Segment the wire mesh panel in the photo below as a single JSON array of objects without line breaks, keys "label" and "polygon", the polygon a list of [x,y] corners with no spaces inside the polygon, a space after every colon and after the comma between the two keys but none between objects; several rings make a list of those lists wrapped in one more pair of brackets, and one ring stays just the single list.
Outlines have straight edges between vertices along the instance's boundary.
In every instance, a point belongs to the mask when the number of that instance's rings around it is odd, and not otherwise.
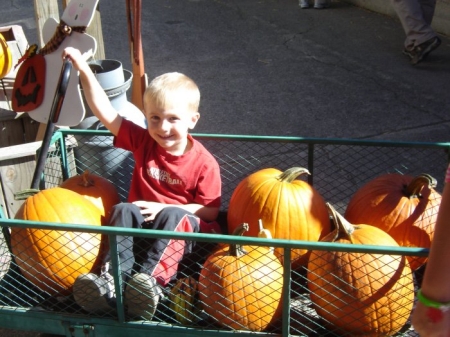
[{"label": "wire mesh panel", "polygon": [[388,173],[395,173],[406,174],[414,176],[423,173],[428,173],[435,177],[439,183],[437,189],[441,189],[447,162],[447,146],[430,147],[424,144],[404,143],[363,142],[315,139],[285,139],[257,138],[253,137],[248,139],[200,139],[205,146],[215,155],[221,167],[223,183],[223,208],[227,209],[230,198],[235,188],[240,181],[250,174],[264,168],[272,167],[283,171],[292,167],[304,167],[310,170],[311,176],[299,178],[309,180],[312,184],[324,197],[328,201],[336,205],[338,210],[343,210],[351,197],[363,184],[380,175]]},{"label": "wire mesh panel", "polygon": [[[309,181],[323,196],[326,200],[334,204],[340,212],[345,208],[351,196],[364,184],[378,176],[388,173],[397,173],[415,176],[422,173],[428,173],[437,179],[438,183],[436,190],[441,191],[448,158],[448,145],[442,144],[387,142],[290,138],[240,137],[215,137],[198,135],[197,139],[215,156],[220,166],[222,179],[222,209],[226,211],[233,191],[243,178],[261,169],[272,167],[283,171],[292,167],[304,167],[310,170],[311,176],[304,176],[299,178]],[[79,174],[86,170],[107,178],[115,184],[123,201],[126,200],[134,163],[131,153],[112,146],[112,136],[99,135],[99,132],[85,132],[75,135],[77,145],[66,150],[68,161],[66,165],[70,175]],[[60,150],[58,146],[49,156],[49,160],[45,172],[46,186],[57,186],[64,178],[61,171]]]},{"label": "wire mesh panel", "polygon": [[[409,320],[414,301],[414,291],[418,286],[417,275],[410,270],[403,254],[412,254],[407,248],[391,252],[381,247],[375,252],[367,250],[368,246],[296,242],[226,236],[220,236],[180,233],[172,239],[187,241],[194,245],[194,250],[180,261],[167,261],[176,265],[178,273],[164,288],[141,277],[136,284],[137,272],[143,267],[139,259],[133,261],[136,272],[133,277],[126,277],[120,269],[112,268],[107,274],[96,268],[95,259],[78,265],[68,247],[61,247],[60,242],[47,241],[48,248],[42,244],[39,257],[19,252],[14,255],[15,261],[1,281],[0,313],[5,308],[29,309],[50,314],[68,315],[78,321],[98,319],[99,324],[107,325],[118,321],[125,329],[131,324],[144,324],[149,329],[162,324],[168,330],[179,327],[219,332],[281,334],[288,332],[292,336],[417,336],[411,328]],[[289,260],[280,259],[273,251],[277,246],[288,250],[306,248],[314,253],[307,266],[291,270]],[[131,235],[134,240],[150,240],[154,238],[171,238],[175,233],[147,230],[120,232],[112,232],[110,228],[101,228],[108,235]],[[85,228],[63,232],[59,226],[60,234],[73,236],[76,241],[96,236]],[[42,254],[50,249],[63,258],[57,259]],[[17,220],[9,220],[8,225],[17,226]],[[43,265],[51,271],[41,274]],[[334,263],[341,260],[340,268],[336,269]],[[56,236],[53,229],[48,236]],[[27,224],[31,228],[37,224]]]},{"label": "wire mesh panel", "polygon": [[[4,257],[5,272],[0,277],[0,314],[26,310],[28,315],[39,313],[61,315],[61,320],[72,326],[84,322],[92,324],[98,332],[104,327],[109,327],[109,336],[140,327],[134,335],[143,336],[156,327],[158,332],[178,334],[183,327],[193,334],[215,335],[229,332],[247,334],[315,336],[417,336],[411,327],[410,318],[415,299],[415,291],[420,287],[422,268],[412,271],[409,266],[409,255],[427,256],[426,250],[393,246],[361,245],[330,240],[314,242],[253,238],[228,235],[214,235],[111,228],[104,226],[89,226],[4,220],[1,225],[11,229],[12,247],[8,247],[8,240],[1,241],[0,251]],[[222,211],[227,212],[230,199],[237,185],[250,174],[265,168],[276,168],[283,171],[293,167],[306,167],[311,174],[299,178],[309,181],[326,200],[342,213],[355,191],[373,178],[386,173],[416,175],[425,172],[442,181],[448,161],[447,152],[448,144],[393,143],[313,139],[198,135],[197,139],[215,156],[221,168],[223,197]],[[113,147],[110,134],[75,131],[62,131],[54,146],[50,149],[43,177],[46,189],[59,185],[63,180],[87,170],[107,178],[116,185],[122,200],[126,200],[134,162],[130,153]],[[154,282],[144,271],[147,251],[134,248],[133,259],[121,260],[118,248],[124,239],[132,239],[136,247],[149,246],[156,240],[172,240],[192,249],[181,259],[166,259],[167,267],[177,271],[168,283]],[[309,258],[301,265],[291,265],[291,257],[298,248],[306,251]],[[112,258],[108,266],[100,262],[108,252]],[[124,273],[125,265],[133,266],[130,274]],[[73,136],[77,142],[67,142]]]}]

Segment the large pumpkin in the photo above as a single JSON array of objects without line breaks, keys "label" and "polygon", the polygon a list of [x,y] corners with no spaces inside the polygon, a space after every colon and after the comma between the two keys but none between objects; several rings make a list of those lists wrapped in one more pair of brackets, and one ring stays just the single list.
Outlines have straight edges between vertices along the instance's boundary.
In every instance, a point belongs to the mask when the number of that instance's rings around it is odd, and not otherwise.
[{"label": "large pumpkin", "polygon": [[[263,169],[252,174],[241,181],[234,191],[230,200],[227,217],[229,233],[242,223],[248,223],[250,227],[249,231],[244,235],[258,236],[260,219],[275,239],[283,239],[317,241],[330,232],[331,228],[328,212],[323,198],[311,185],[304,181],[295,179],[302,174],[309,174],[307,169],[294,167],[283,172],[273,168]],[[308,251],[304,249],[294,249],[291,256],[292,267],[296,269],[307,264]],[[282,248],[275,249],[275,254],[280,257],[283,252]]]},{"label": "large pumpkin", "polygon": [[[100,234],[94,234],[83,232],[74,232],[59,230],[50,230],[34,229],[30,227],[12,227],[11,234],[11,241],[12,251],[23,275],[38,288],[52,295],[60,293],[67,293],[72,286],[75,280],[80,274],[90,272],[98,253],[100,244]],[[101,225],[101,213],[95,205],[77,193],[63,188],[57,187],[43,190],[34,195],[27,198],[16,214],[15,218],[20,219],[41,222],[54,222],[60,225],[69,224]]]},{"label": "large pumpkin", "polygon": [[[323,250],[313,250],[308,264],[307,279],[312,301],[317,312],[323,319],[329,329],[346,336],[377,337],[392,336],[402,328],[407,322],[413,307],[414,299],[414,291],[413,276],[406,257],[397,255],[350,252],[334,249],[329,251]],[[388,234],[376,227],[364,224],[352,225],[336,212],[333,207],[329,206],[336,229],[321,241],[348,244],[387,246],[399,247],[396,241]]]},{"label": "large pumpkin", "polygon": [[[400,246],[430,248],[442,195],[434,190],[437,181],[429,175],[423,174],[416,177],[398,174],[385,174],[368,182],[355,193],[348,204],[344,217],[351,223],[363,223],[375,226],[383,230],[392,236]],[[412,270],[416,270],[426,262],[426,257],[408,257]]]},{"label": "large pumpkin", "polygon": [[62,182],[61,187],[74,191],[88,199],[98,207],[103,217],[102,223],[106,224],[108,216],[113,206],[120,202],[120,197],[114,184],[105,178],[86,170],[83,174],[71,177]]},{"label": "large pumpkin", "polygon": [[[277,258],[268,247],[254,246],[241,246],[232,244],[228,247],[223,247],[208,257],[203,266],[200,274],[198,287],[199,291],[199,297],[205,311],[222,326],[236,330],[263,331],[281,312],[278,308],[281,304],[283,281],[283,267]],[[248,229],[248,224],[243,224],[232,234],[240,235]]]},{"label": "large pumpkin", "polygon": [[[114,184],[107,179],[103,177],[85,170],[82,174],[71,177],[62,182],[60,187],[68,189],[78,193],[93,203],[100,211],[102,215],[102,225],[108,225],[109,221],[109,215],[113,206],[120,203],[120,197]],[[103,263],[102,256],[104,251],[105,253],[109,248],[108,236],[102,234],[102,242],[97,260],[91,270],[95,273],[99,273]]]}]

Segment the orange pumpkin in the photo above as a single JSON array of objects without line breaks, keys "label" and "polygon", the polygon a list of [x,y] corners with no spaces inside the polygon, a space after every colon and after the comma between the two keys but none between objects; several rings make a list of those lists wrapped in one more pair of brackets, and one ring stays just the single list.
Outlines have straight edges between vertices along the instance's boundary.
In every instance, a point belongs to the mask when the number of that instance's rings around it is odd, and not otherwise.
[{"label": "orange pumpkin", "polygon": [[12,65],[13,60],[11,51],[3,35],[0,32],[0,79],[2,79],[10,72]]},{"label": "orange pumpkin", "polygon": [[74,191],[83,196],[96,205],[99,209],[102,215],[102,224],[106,224],[108,216],[113,206],[120,202],[120,197],[114,185],[110,181],[105,178],[85,170],[83,174],[71,177],[65,180],[59,187]]},{"label": "orange pumpkin", "polygon": [[[250,175],[240,182],[234,191],[230,200],[227,219],[229,232],[232,232],[240,224],[244,222],[249,224],[250,229],[246,235],[258,237],[260,220],[275,239],[283,239],[317,241],[330,232],[331,228],[328,212],[323,198],[311,185],[304,181],[296,179],[299,175],[309,173],[307,169],[294,167],[283,172],[273,168],[269,168],[258,171]],[[296,269],[307,264],[308,251],[304,249],[294,249],[292,253],[292,267]],[[280,258],[283,252],[280,247],[274,251]]]},{"label": "orange pumpkin", "polygon": [[[382,229],[393,237],[400,246],[430,248],[442,195],[434,190],[437,181],[429,175],[423,174],[416,177],[398,174],[385,174],[363,185],[352,197],[343,216],[352,223],[366,223]],[[416,270],[426,262],[427,258],[422,257],[408,256],[412,270]]]},{"label": "orange pumpkin", "polygon": [[[307,279],[312,301],[317,312],[323,319],[328,328],[342,335],[372,337],[391,336],[398,332],[407,322],[413,307],[414,299],[414,291],[413,276],[407,260],[405,256],[340,251],[336,249],[328,251],[322,250],[313,250],[308,264]],[[387,246],[399,247],[397,243],[391,236],[380,229],[366,224],[352,225],[347,221],[330,205],[330,213],[337,228],[321,241],[348,244]]]},{"label": "orange pumpkin", "polygon": [[[239,330],[262,331],[282,312],[278,308],[281,303],[281,299],[283,283],[283,267],[276,257],[270,251],[267,247],[230,245],[229,247],[223,247],[212,254],[205,262],[201,271],[198,285],[199,297],[205,311],[221,325],[228,328]],[[233,235],[240,235],[248,229],[248,225],[244,224],[236,229]]]},{"label": "orange pumpkin", "polygon": [[[17,263],[25,277],[38,288],[52,295],[68,292],[76,278],[81,274],[90,272],[99,251],[100,243],[100,234],[94,234],[82,232],[73,232],[58,230],[47,230],[24,227],[12,227],[11,234],[11,247]],[[47,190],[43,190],[34,195],[27,198],[16,214],[15,218],[25,220],[41,222],[52,222],[62,224],[80,224],[101,226],[101,213],[95,205],[77,193],[63,188],[56,187]]]}]

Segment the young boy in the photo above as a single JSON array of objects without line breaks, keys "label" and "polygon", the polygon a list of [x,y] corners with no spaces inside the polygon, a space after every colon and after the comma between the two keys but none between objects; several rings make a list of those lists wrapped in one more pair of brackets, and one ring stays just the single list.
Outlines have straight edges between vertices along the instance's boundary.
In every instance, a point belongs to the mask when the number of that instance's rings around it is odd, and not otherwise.
[{"label": "young boy", "polygon": [[[110,215],[110,224],[119,227],[169,230],[183,232],[220,232],[220,228],[214,221],[218,215],[221,198],[221,181],[218,163],[206,149],[189,135],[189,130],[194,128],[200,116],[198,111],[200,95],[197,85],[188,77],[179,73],[168,73],[155,78],[148,86],[143,96],[144,112],[149,127],[144,129],[122,118],[112,106],[107,96],[79,51],[71,47],[64,49],[63,58],[70,58],[74,66],[79,72],[85,98],[93,113],[114,134],[114,146],[133,152],[135,164],[127,203],[116,205]],[[117,236],[120,266],[125,286],[124,301],[130,319],[152,319],[164,286],[176,277],[178,265],[184,255],[191,252],[194,243],[181,240],[151,239]],[[113,279],[111,275],[109,252],[103,259],[100,275],[86,274],[79,276],[73,285],[74,297],[77,303],[87,311],[95,312],[110,311],[115,298]]]}]

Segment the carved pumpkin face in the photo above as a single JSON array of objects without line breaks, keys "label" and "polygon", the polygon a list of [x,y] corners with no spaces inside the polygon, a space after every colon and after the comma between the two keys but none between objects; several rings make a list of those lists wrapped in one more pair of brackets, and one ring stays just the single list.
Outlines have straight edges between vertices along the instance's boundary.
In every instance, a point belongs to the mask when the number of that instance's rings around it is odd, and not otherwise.
[{"label": "carved pumpkin face", "polygon": [[46,63],[43,55],[37,54],[23,61],[18,71],[16,77],[13,90],[12,105],[14,111],[19,112],[28,112],[33,110],[40,106],[44,98]]}]

